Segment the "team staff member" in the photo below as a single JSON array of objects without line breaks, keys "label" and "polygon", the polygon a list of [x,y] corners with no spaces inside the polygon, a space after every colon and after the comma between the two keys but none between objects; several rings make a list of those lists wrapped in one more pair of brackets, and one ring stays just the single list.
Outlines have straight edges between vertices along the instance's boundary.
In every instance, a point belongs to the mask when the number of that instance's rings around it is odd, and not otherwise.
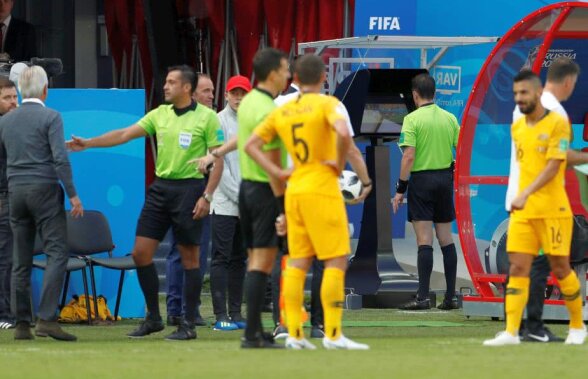
[{"label": "team staff member", "polygon": [[485,346],[497,346],[519,344],[519,327],[529,291],[529,275],[533,260],[541,248],[548,257],[552,271],[558,280],[560,289],[570,316],[569,331],[565,344],[583,344],[587,333],[583,322],[580,283],[575,273],[570,267],[569,256],[572,233],[572,214],[564,183],[566,159],[571,133],[569,122],[558,114],[545,109],[541,103],[542,85],[539,77],[531,71],[523,70],[515,77],[513,86],[515,101],[524,116],[513,123],[511,132],[516,148],[516,154],[520,175],[518,185],[518,193],[511,203],[512,210],[508,230],[507,249],[510,264],[509,275],[505,298],[506,330],[497,334],[495,338],[484,341]]},{"label": "team staff member", "polygon": [[63,331],[57,322],[57,305],[62,288],[68,260],[66,216],[64,208],[64,193],[60,183],[64,186],[71,205],[71,216],[76,217],[83,216],[83,208],[74,186],[71,169],[64,143],[63,124],[60,114],[44,106],[48,91],[48,80],[45,72],[39,65],[24,68],[19,78],[19,88],[23,101],[22,106],[2,117],[0,121],[0,141],[6,152],[10,211],[10,222],[14,237],[12,280],[12,303],[16,321],[14,338],[18,340],[34,339],[29,329],[32,321],[30,285],[35,234],[40,235],[47,258],[47,265],[44,275],[35,333],[39,337],[51,337],[58,340],[75,341],[76,336]]},{"label": "team staff member", "polygon": [[145,115],[138,123],[123,129],[115,130],[95,138],[85,139],[74,137],[69,143],[71,150],[78,151],[92,147],[109,147],[125,143],[132,139],[156,134],[158,143],[158,151],[156,163],[156,179],[149,189],[138,222],[132,256],[137,266],[138,279],[145,298],[148,312],[145,319],[137,329],[127,335],[138,338],[163,330],[158,301],[158,277],[153,261],[153,257],[161,240],[171,225],[184,266],[184,284],[185,314],[177,330],[165,339],[186,340],[197,338],[194,326],[197,294],[200,286],[199,251],[201,232],[201,219],[208,214],[212,195],[219,181],[223,165],[222,159],[215,162],[219,169],[212,172],[205,187],[203,176],[187,164],[188,160],[204,154],[223,143],[223,136],[216,112],[206,107],[197,105],[191,98],[198,78],[190,66],[172,66],[168,71],[164,87],[165,101],[171,104],[162,105]]},{"label": "team staff member", "polygon": [[[264,333],[261,323],[261,314],[264,302],[267,281],[275,261],[278,248],[278,239],[275,226],[276,218],[284,211],[279,209],[279,198],[283,199],[284,188],[282,183],[271,179],[263,169],[244,152],[244,146],[254,130],[275,107],[274,100],[285,88],[290,75],[286,55],[277,49],[267,48],[256,53],[253,60],[253,69],[258,82],[257,87],[247,94],[242,100],[237,114],[239,126],[238,131],[238,146],[240,167],[242,180],[239,192],[239,211],[243,236],[249,255],[245,286],[245,295],[247,299],[247,323],[241,346],[245,348],[269,348],[282,347],[275,343],[271,335]],[[265,154],[277,164],[285,163],[281,145],[276,142],[264,146]],[[216,166],[213,172],[217,171]]]},{"label": "team staff member", "polygon": [[429,291],[430,281],[433,265],[433,224],[442,251],[446,284],[445,300],[437,307],[444,310],[458,308],[455,291],[457,256],[451,233],[451,224],[455,217],[453,201],[453,150],[458,143],[459,126],[454,115],[440,108],[433,102],[435,91],[435,80],[428,74],[420,74],[412,79],[412,94],[418,109],[408,115],[404,119],[399,145],[403,150],[399,179],[397,185],[396,194],[392,200],[394,214],[398,209],[409,186],[410,194],[408,198],[408,219],[412,224],[416,234],[418,249],[417,265],[419,285],[415,300],[403,305],[402,309],[418,310],[430,308]]},{"label": "team staff member", "polygon": [[[545,255],[541,253],[533,262],[530,274],[530,282],[529,299],[527,305],[527,322],[521,325],[522,334],[525,341],[540,342],[558,342],[564,340],[553,334],[544,324],[542,318],[547,279],[551,270],[548,259]],[[580,70],[579,66],[569,58],[561,57],[553,61],[548,70],[545,87],[541,96],[541,102],[544,108],[559,114],[566,119],[570,118],[560,102],[565,101],[570,97],[575,87]],[[506,200],[506,210],[510,213],[512,200],[516,197],[518,190],[519,171],[516,159],[516,150],[513,142],[511,150],[511,161]],[[567,153],[567,166],[580,164],[588,162],[588,154],[569,149]],[[524,116],[516,106],[513,116],[513,122]]]},{"label": "team staff member", "polygon": [[[10,287],[12,263],[12,256],[13,236],[10,226],[9,215],[8,192],[8,184],[6,176],[6,155],[0,156],[0,329],[14,328],[14,318],[11,312],[10,305]],[[15,84],[11,81],[4,77],[0,77],[0,117],[17,107],[17,93]]]},{"label": "team staff member", "polygon": [[[285,345],[291,349],[317,349],[314,345],[304,338],[301,319],[301,312],[306,274],[315,256],[326,264],[321,289],[321,298],[324,311],[325,325],[324,347],[328,349],[341,349],[364,350],[369,349],[368,345],[357,343],[341,335],[341,324],[345,274],[350,249],[348,223],[345,206],[338,182],[338,177],[345,165],[349,148],[352,142],[345,117],[338,109],[339,102],[335,97],[319,94],[325,79],[324,63],[316,55],[304,55],[296,61],[295,74],[301,87],[298,98],[272,112],[256,130],[246,145],[245,151],[274,178],[283,180],[290,175],[286,197],[286,220],[289,250],[288,266],[283,274],[284,280],[283,289],[289,335]],[[264,143],[273,143],[281,140],[294,162],[294,169],[284,170],[269,159],[262,151]]]},{"label": "team staff member", "polygon": [[[243,243],[239,217],[238,201],[240,180],[239,158],[237,152],[233,152],[224,156],[224,167],[221,179],[212,204],[211,221],[212,248],[210,274],[210,287],[212,298],[213,311],[216,319],[214,330],[233,330],[245,327],[246,323],[241,314],[241,310],[246,262],[247,258],[246,250]],[[238,75],[230,78],[227,83],[225,94],[227,105],[218,115],[226,139],[236,136],[238,131],[237,111],[244,96],[251,91],[251,84],[246,77]]]}]

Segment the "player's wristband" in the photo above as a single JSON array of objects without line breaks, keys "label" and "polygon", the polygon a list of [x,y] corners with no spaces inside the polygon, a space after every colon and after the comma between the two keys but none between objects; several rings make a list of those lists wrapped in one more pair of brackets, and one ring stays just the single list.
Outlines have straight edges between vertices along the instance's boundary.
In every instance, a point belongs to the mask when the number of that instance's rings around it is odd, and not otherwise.
[{"label": "player's wristband", "polygon": [[279,214],[285,214],[285,208],[284,199],[284,195],[282,195],[275,198],[276,200],[279,212]]},{"label": "player's wristband", "polygon": [[404,194],[407,190],[408,186],[408,182],[409,181],[405,180],[398,179],[398,181],[396,185],[396,193]]}]

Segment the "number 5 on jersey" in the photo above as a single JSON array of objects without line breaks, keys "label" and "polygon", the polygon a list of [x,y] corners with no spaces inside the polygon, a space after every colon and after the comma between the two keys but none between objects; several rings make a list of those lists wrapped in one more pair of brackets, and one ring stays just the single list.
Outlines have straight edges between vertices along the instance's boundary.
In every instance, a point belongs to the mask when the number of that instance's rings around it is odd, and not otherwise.
[{"label": "number 5 on jersey", "polygon": [[[297,159],[302,163],[306,163],[309,157],[309,149],[307,143],[304,139],[296,137],[296,133],[297,129],[302,128],[304,124],[302,123],[296,123],[292,125],[292,132],[293,144],[296,150],[295,154]],[[302,145],[303,154],[300,154],[299,150],[300,150],[298,145]]]}]

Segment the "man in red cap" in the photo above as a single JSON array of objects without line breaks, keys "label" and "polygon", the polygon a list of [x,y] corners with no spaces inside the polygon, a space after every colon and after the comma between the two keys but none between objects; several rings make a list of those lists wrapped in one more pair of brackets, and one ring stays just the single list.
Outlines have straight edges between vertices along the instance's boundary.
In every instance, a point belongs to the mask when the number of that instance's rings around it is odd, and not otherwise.
[{"label": "man in red cap", "polygon": [[[234,151],[224,156],[224,162],[223,173],[211,205],[211,233],[212,245],[210,275],[210,281],[213,309],[216,319],[214,330],[229,330],[244,329],[245,321],[241,314],[243,287],[246,265],[247,253],[241,237],[241,231],[239,222],[238,201],[239,185],[241,180],[238,156],[238,152]],[[227,83],[225,95],[227,105],[218,115],[224,135],[229,139],[236,135],[238,126],[237,117],[237,110],[243,97],[251,90],[251,84],[246,77],[237,75],[230,78]],[[228,294],[228,313],[227,310],[227,292]]]}]

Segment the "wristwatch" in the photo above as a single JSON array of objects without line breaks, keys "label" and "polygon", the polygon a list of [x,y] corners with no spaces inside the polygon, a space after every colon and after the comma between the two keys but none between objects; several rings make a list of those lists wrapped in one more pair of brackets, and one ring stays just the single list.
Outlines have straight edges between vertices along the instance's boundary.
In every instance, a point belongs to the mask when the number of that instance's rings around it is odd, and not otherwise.
[{"label": "wristwatch", "polygon": [[213,199],[213,195],[209,193],[203,193],[202,197],[209,203],[211,203]]}]

